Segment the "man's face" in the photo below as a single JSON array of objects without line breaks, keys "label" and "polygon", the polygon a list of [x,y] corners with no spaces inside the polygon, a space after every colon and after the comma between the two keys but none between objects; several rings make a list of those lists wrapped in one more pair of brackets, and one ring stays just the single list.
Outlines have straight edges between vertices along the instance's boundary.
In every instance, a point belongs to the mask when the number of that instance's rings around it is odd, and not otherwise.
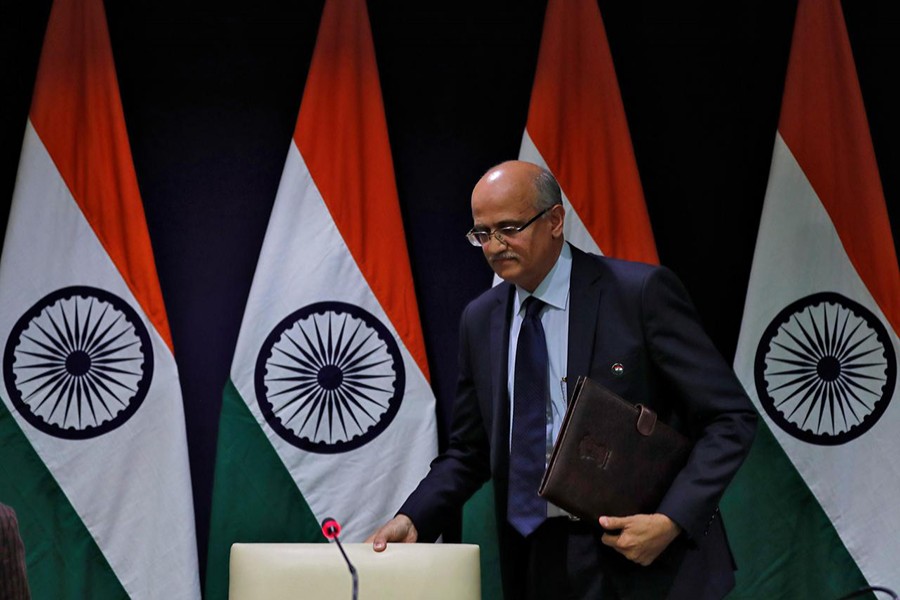
[{"label": "man's face", "polygon": [[[502,243],[494,236],[481,248],[495,273],[507,282],[520,286],[529,291],[533,291],[549,272],[558,257],[562,243],[562,226],[564,210],[561,205],[557,205],[522,231],[513,236],[507,236]],[[487,173],[475,187],[472,197],[474,228],[488,231],[509,225],[522,226],[540,212],[536,207],[537,192],[533,184],[536,168],[526,163],[505,163]]]}]

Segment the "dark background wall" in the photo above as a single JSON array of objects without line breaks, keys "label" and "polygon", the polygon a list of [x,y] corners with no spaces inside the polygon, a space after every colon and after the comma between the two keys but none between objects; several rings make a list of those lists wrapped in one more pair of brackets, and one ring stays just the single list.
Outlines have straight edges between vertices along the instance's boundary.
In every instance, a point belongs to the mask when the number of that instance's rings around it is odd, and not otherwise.
[{"label": "dark background wall", "polygon": [[[246,298],[297,115],[323,1],[221,3],[165,0],[130,2],[107,0],[109,27],[134,160],[175,345],[185,403],[201,561],[204,566],[219,409]],[[788,0],[671,3],[600,1],[661,261],[682,276],[715,343],[730,361],[734,354],[775,133],[796,3]],[[468,205],[471,188],[488,166],[516,156],[525,123],[546,1],[500,2],[369,1],[369,7],[402,211],[444,442],[454,385],[457,319],[465,303],[490,284],[491,275],[478,250],[469,247],[462,236],[472,224]],[[900,83],[900,11],[893,0],[844,2],[844,9],[896,241],[900,223]],[[0,82],[6,107],[0,116],[0,202],[9,203],[50,1],[3,2],[0,6]],[[1,226],[9,211],[0,207]]]}]

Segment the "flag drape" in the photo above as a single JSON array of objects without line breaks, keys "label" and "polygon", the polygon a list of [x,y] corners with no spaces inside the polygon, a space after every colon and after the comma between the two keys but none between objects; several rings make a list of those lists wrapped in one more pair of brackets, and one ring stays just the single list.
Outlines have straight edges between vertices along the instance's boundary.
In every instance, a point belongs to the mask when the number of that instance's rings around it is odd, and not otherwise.
[{"label": "flag drape", "polygon": [[328,516],[340,521],[344,540],[360,542],[391,517],[425,474],[436,453],[435,411],[401,217],[366,3],[362,0],[327,0],[295,130],[254,277],[223,403],[215,477],[206,597],[226,598],[228,550],[234,541],[322,541],[318,522]]},{"label": "flag drape", "polygon": [[734,368],[764,419],[751,454],[726,495],[723,508],[739,565],[736,598],[838,598],[868,584],[900,589],[895,560],[900,548],[899,471],[900,409],[896,382],[900,312],[900,274],[853,57],[838,0],[799,0],[782,107]]},{"label": "flag drape", "polygon": [[34,598],[200,598],[196,543],[183,407],[173,348],[128,141],[102,0],[56,0],[51,10],[35,85],[0,267],[0,340],[4,341],[0,413],[0,499],[17,509],[27,554],[29,578]]}]

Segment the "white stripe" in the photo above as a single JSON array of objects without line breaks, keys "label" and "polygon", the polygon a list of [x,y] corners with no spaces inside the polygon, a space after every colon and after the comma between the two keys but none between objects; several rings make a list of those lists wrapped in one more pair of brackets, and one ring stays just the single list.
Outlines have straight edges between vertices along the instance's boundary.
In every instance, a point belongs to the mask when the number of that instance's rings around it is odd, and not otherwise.
[{"label": "white stripe", "polygon": [[[562,190],[563,205],[566,211],[564,226],[564,235],[565,239],[580,249],[589,252],[599,254],[603,253],[568,198],[564,189]],[[536,164],[552,172],[536,146],[531,139],[526,128],[524,133],[518,159]]]},{"label": "white stripe", "polygon": [[0,390],[7,407],[80,516],[128,593],[135,598],[200,598],[191,487],[181,396],[174,357],[145,315],[85,219],[29,121],[26,131],[17,183],[0,268],[0,337],[5,343],[17,319],[45,295],[66,286],[95,286],[119,296],[137,311],[151,335],[155,366],[151,387],[141,407],[125,424],[109,433],[85,440],[65,440],[42,433],[24,420],[9,400],[5,380]]},{"label": "white stripe", "polygon": [[[254,278],[232,367],[232,379],[297,484],[317,519],[332,516],[342,522],[344,538],[349,542],[363,541],[378,526],[390,518],[427,472],[429,463],[436,453],[436,437],[433,394],[427,382],[357,266],[310,175],[296,144],[292,142]],[[406,373],[406,389],[400,411],[386,431],[358,449],[336,454],[317,454],[304,451],[285,441],[265,421],[256,398],[254,375],[258,355],[266,337],[281,320],[302,307],[320,301],[338,301],[356,305],[371,313],[387,326],[400,348]]]},{"label": "white stripe", "polygon": [[828,214],[783,139],[778,134],[755,253],[735,365],[735,370],[773,432],[833,523],[845,545],[870,583],[900,589],[896,558],[900,550],[900,511],[897,500],[900,489],[900,469],[895,458],[900,452],[900,390],[895,389],[889,406],[875,426],[859,438],[838,446],[822,446],[803,442],[789,435],[769,419],[760,405],[754,380],[753,364],[758,345],[766,327],[780,311],[793,301],[818,292],[830,291],[839,293],[865,306],[887,327],[896,355],[900,356],[898,339],[847,256]]}]

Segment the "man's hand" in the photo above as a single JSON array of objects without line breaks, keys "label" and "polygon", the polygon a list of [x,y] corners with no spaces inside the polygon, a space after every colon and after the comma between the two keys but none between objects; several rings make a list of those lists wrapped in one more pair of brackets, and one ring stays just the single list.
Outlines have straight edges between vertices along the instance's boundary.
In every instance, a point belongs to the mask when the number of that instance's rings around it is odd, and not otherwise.
[{"label": "man's hand", "polygon": [[644,566],[650,565],[681,532],[681,528],[666,515],[657,513],[649,515],[636,515],[625,517],[612,517],[600,516],[599,523],[606,531],[614,531],[619,530],[618,534],[606,533],[602,536],[602,542],[606,545],[611,547],[630,560]]},{"label": "man's hand", "polygon": [[366,540],[366,544],[372,542],[374,551],[380,552],[385,550],[388,542],[412,543],[417,541],[418,536],[417,531],[413,523],[409,517],[403,514],[399,514],[379,529]]}]

